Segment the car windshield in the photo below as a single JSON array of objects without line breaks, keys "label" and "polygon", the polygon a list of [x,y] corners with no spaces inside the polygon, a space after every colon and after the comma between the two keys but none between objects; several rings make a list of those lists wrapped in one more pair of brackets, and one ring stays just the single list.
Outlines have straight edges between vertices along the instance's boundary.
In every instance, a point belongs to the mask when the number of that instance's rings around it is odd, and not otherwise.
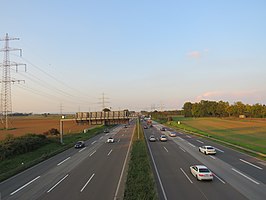
[{"label": "car windshield", "polygon": [[207,147],[208,150],[213,150],[215,148],[211,147]]},{"label": "car windshield", "polygon": [[210,171],[208,169],[204,168],[203,169],[199,169],[199,172],[202,173],[209,173]]},{"label": "car windshield", "polygon": [[165,138],[167,136],[163,135],[162,134],[161,138]]}]

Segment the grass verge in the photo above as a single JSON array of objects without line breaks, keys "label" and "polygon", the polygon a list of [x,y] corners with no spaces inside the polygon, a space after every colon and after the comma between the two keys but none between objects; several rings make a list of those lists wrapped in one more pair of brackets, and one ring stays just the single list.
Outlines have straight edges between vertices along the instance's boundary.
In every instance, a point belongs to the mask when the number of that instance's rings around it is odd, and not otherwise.
[{"label": "grass verge", "polygon": [[143,130],[139,124],[138,120],[136,128],[134,133],[132,146],[131,157],[129,162],[129,166],[126,184],[124,196],[124,200],[135,200],[139,199],[146,200],[150,199],[155,200],[153,199],[158,199],[158,195],[156,189],[155,181],[149,159],[148,152],[143,132]]},{"label": "grass verge", "polygon": [[47,159],[67,149],[72,148],[75,143],[79,140],[87,140],[92,137],[102,132],[105,127],[103,126],[99,126],[90,130],[86,133],[74,134],[68,134],[64,136],[64,142],[63,146],[59,141],[59,138],[51,138],[49,143],[39,148],[34,151],[23,154],[7,159],[4,160],[0,162],[0,181],[2,181],[14,175]]}]

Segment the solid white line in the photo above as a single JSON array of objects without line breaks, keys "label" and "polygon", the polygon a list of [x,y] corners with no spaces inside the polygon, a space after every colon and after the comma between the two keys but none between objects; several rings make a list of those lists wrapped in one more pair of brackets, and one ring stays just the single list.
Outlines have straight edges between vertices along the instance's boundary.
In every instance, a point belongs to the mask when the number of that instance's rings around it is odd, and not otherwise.
[{"label": "solid white line", "polygon": [[66,175],[60,180],[51,188],[46,192],[49,193],[51,191],[59,184],[66,178],[70,175],[68,174]]},{"label": "solid white line", "polygon": [[198,140],[197,140],[195,140],[202,144],[205,142]]},{"label": "solid white line", "polygon": [[211,159],[217,159],[213,156],[209,155],[209,157],[213,158]]},{"label": "solid white line", "polygon": [[183,148],[179,146],[180,149],[184,152],[186,152]]},{"label": "solid white line", "polygon": [[186,137],[191,138],[193,138],[191,136],[187,135],[186,136]]},{"label": "solid white line", "polygon": [[189,142],[188,143],[189,145],[193,147],[195,147],[195,145],[194,145]]},{"label": "solid white line", "polygon": [[226,183],[219,177],[215,174],[213,173],[214,176],[224,184]]},{"label": "solid white line", "polygon": [[256,165],[242,159],[239,160],[241,161],[252,166],[261,170],[264,169]]},{"label": "solid white line", "polygon": [[108,154],[107,156],[109,156],[113,150],[111,149]]},{"label": "solid white line", "polygon": [[224,153],[224,151],[215,147],[214,146],[215,149],[223,153]]},{"label": "solid white line", "polygon": [[69,157],[59,163],[56,165],[59,166],[60,165],[71,158],[72,157]]},{"label": "solid white line", "polygon": [[103,137],[102,135],[99,139],[101,140]]},{"label": "solid white line", "polygon": [[252,179],[246,175],[233,168],[231,169],[236,172],[249,180],[256,184],[260,184],[260,183]]},{"label": "solid white line", "polygon": [[91,143],[92,145],[96,143],[98,141],[94,141]]},{"label": "solid white line", "polygon": [[96,150],[92,152],[89,156],[90,158],[95,152],[96,154]]},{"label": "solid white line", "polygon": [[82,192],[91,180],[94,176],[95,174],[96,173],[92,174],[92,175],[83,187],[80,191],[81,192]]},{"label": "solid white line", "polygon": [[80,150],[78,151],[81,152],[87,148],[85,147]]},{"label": "solid white line", "polygon": [[39,178],[41,177],[39,176],[35,178],[24,185],[13,192],[9,194],[11,195],[11,196],[24,188]]},{"label": "solid white line", "polygon": [[193,183],[186,173],[184,172],[182,168],[180,168],[180,169],[190,182]]},{"label": "solid white line", "polygon": [[167,148],[165,146],[164,149],[167,151],[165,152],[169,152]]}]

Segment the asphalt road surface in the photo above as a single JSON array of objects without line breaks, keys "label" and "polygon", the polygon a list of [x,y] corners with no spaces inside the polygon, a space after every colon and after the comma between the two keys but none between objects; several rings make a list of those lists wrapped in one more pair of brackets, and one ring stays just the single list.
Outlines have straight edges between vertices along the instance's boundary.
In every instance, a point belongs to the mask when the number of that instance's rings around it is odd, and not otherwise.
[{"label": "asphalt road surface", "polygon": [[[133,123],[126,128],[121,125],[115,128],[108,133],[102,133],[85,142],[87,147],[79,149],[72,148],[53,157],[7,180],[0,183],[0,200],[12,199],[27,200],[32,200],[37,199],[46,200],[61,199],[65,200],[100,199],[121,199],[120,189],[125,181],[122,179],[129,148],[133,132],[134,125]],[[106,143],[108,137],[111,136],[116,139],[114,143]]]},{"label": "asphalt road surface", "polygon": [[[262,200],[266,199],[266,181],[265,162],[210,141],[196,136],[180,132],[177,132],[177,137],[170,137],[169,134],[171,130],[164,131],[160,131],[162,125],[156,124],[152,127],[144,130],[152,162],[160,199],[166,200],[179,199],[195,199],[200,200],[213,199],[217,200],[224,199],[244,200],[242,199]],[[198,181],[190,172],[189,166],[197,164],[202,164],[206,166],[214,173],[214,177],[213,181]],[[209,145],[216,147],[217,155],[206,155],[198,151],[198,146]],[[164,142],[157,141],[152,143],[148,141],[149,136],[154,135],[158,140],[161,134],[167,135],[168,141]]]}]

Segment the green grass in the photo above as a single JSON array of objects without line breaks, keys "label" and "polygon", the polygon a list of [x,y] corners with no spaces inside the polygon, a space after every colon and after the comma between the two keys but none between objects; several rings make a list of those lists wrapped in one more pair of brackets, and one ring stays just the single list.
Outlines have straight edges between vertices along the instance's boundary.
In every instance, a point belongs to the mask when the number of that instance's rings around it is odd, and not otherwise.
[{"label": "green grass", "polygon": [[[147,149],[142,128],[139,128],[139,122],[134,134],[132,147],[131,156],[129,163],[129,167],[126,184],[126,187],[124,195],[124,200],[151,200],[158,199],[158,195],[156,189],[155,182],[151,167]],[[138,127],[140,131],[139,134],[139,140],[138,137]]]},{"label": "green grass", "polygon": [[[173,119],[174,121],[166,123],[169,125],[176,128],[185,130],[197,133],[208,137],[218,139],[242,147],[264,154],[266,154],[266,127],[265,123],[261,123],[261,121],[251,120],[228,119],[210,118],[186,118],[178,117]],[[182,122],[179,124],[176,122],[178,121]]]},{"label": "green grass", "polygon": [[59,153],[69,148],[72,148],[75,143],[79,140],[86,140],[102,132],[105,127],[104,126],[100,126],[90,130],[86,133],[85,133],[68,134],[63,137],[63,142],[64,142],[63,146],[59,141],[59,138],[51,138],[49,143],[41,147],[34,151],[23,154],[16,156],[13,157],[0,162],[0,181],[2,181],[26,169]]}]

